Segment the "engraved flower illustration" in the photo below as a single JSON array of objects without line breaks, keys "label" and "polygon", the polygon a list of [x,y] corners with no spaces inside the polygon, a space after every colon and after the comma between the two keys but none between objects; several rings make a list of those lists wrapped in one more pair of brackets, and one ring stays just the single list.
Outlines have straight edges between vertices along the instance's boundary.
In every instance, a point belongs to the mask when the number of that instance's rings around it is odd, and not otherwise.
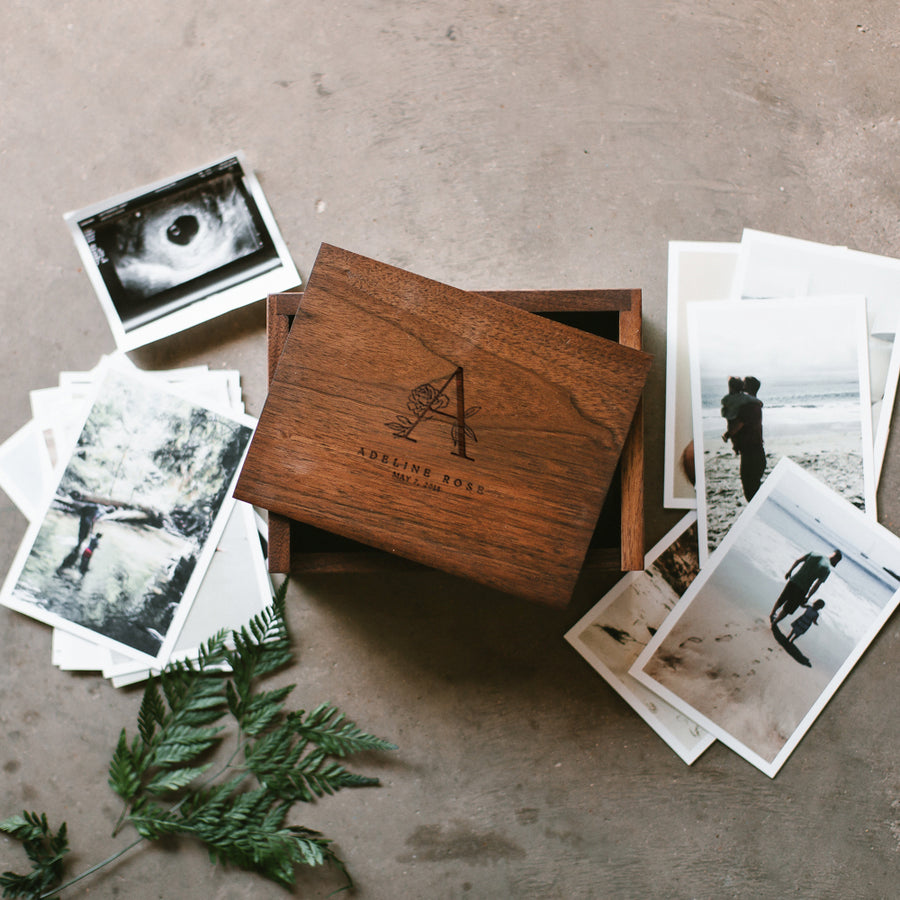
[{"label": "engraved flower illustration", "polygon": [[413,429],[423,421],[428,421],[437,417],[452,420],[451,437],[454,447],[459,447],[461,433],[465,441],[478,442],[474,431],[465,421],[482,409],[479,405],[467,408],[462,416],[445,411],[450,403],[450,397],[444,392],[452,377],[443,381],[441,388],[436,387],[434,383],[428,382],[419,385],[410,392],[407,399],[407,408],[414,418],[404,414],[397,414],[396,421],[384,423],[398,437],[414,440],[410,435]]}]

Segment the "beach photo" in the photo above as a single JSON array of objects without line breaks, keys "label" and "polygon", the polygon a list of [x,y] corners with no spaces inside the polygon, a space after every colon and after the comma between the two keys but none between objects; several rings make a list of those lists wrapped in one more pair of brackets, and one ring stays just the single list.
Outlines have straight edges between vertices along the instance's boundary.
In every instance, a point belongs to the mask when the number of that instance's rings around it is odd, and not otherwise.
[{"label": "beach photo", "polygon": [[687,331],[687,307],[689,303],[728,300],[737,263],[739,244],[730,243],[670,241],[668,254],[667,326],[666,333],[666,399],[664,477],[664,503],[667,507],[693,509],[697,507],[694,469],[689,349]]},{"label": "beach photo", "polygon": [[298,286],[300,281],[256,178],[238,153],[209,165],[64,215],[120,349],[130,350],[276,292]]},{"label": "beach photo", "polygon": [[153,664],[167,659],[234,503],[230,493],[252,433],[251,418],[217,411],[167,392],[155,379],[111,365],[98,384],[97,393],[43,515],[29,529],[0,594],[1,603],[33,617]]},{"label": "beach photo", "polygon": [[892,258],[750,229],[743,229],[731,299],[754,299],[793,296],[862,295],[866,298],[870,395],[876,478],[880,475],[897,388],[897,373],[900,368],[900,345],[894,340],[900,321],[900,259]]},{"label": "beach photo", "polygon": [[715,740],[711,734],[628,674],[629,669],[699,572],[697,548],[696,513],[690,512],[646,555],[644,571],[628,573],[577,623],[566,633],[565,638],[610,685],[679,756],[684,762],[691,764]]},{"label": "beach photo", "polygon": [[875,516],[875,480],[869,407],[865,302],[860,296],[696,303],[688,307],[694,445],[697,475],[700,558],[703,565],[781,457],[789,457],[859,508]]},{"label": "beach photo", "polygon": [[630,670],[630,674],[765,772],[773,777],[900,601],[900,540],[791,460],[783,458]]}]

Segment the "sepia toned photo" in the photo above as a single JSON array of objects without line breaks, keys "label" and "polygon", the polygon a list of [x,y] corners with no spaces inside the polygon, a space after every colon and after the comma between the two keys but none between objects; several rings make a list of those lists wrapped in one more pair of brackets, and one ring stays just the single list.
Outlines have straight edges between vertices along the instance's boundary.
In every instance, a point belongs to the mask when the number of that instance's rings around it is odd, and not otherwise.
[{"label": "sepia toned photo", "polygon": [[565,634],[566,639],[609,684],[686,763],[691,764],[715,740],[711,734],[627,673],[631,666],[700,571],[697,549],[696,513],[690,512],[646,555],[644,571],[628,573],[577,623]]},{"label": "sepia toned photo", "polygon": [[793,462],[783,458],[632,667],[630,674],[769,775],[774,776],[900,601],[900,540]]},{"label": "sepia toned photo", "polygon": [[231,488],[252,433],[252,419],[220,412],[178,397],[141,373],[110,367],[101,381],[76,443],[41,520],[34,522],[20,549],[0,594],[1,603],[48,623],[155,663],[168,657],[232,507]]},{"label": "sepia toned photo", "polygon": [[693,509],[697,506],[690,376],[689,347],[687,331],[687,307],[689,303],[728,300],[739,252],[739,244],[729,243],[670,241],[669,245],[666,346],[666,394],[664,484],[664,502],[667,507]]}]

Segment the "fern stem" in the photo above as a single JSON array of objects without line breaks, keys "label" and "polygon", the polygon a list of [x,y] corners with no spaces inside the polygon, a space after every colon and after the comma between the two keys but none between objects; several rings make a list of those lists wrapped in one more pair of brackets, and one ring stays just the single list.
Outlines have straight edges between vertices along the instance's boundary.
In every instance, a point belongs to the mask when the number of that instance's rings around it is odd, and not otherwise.
[{"label": "fern stem", "polygon": [[112,831],[111,837],[116,837],[119,833],[125,822],[129,813],[130,808],[130,804],[125,804]]},{"label": "fern stem", "polygon": [[[53,896],[59,893],[121,857],[127,852],[147,839],[143,837],[139,837],[131,843],[106,859],[98,863],[54,890],[41,896],[39,900]],[[205,781],[203,786],[210,784],[232,767],[232,763],[246,744],[245,741],[230,757],[218,772]],[[113,831],[113,836],[116,836],[128,817],[130,810],[130,805],[126,805],[119,817]],[[187,795],[170,808],[170,812],[176,812],[191,795]]]},{"label": "fern stem", "polygon": [[39,900],[52,897],[58,894],[104,867],[110,864],[141,843],[146,839],[142,837],[138,838],[106,859],[94,865],[77,876],[71,879],[60,886],[47,893],[40,896]]},{"label": "fern stem", "polygon": [[[200,790],[213,783],[230,769],[234,768],[232,764],[236,758],[246,745],[246,741],[237,748],[219,770],[201,783],[199,787]],[[170,808],[169,812],[176,812],[190,798],[191,794],[187,794]]]}]

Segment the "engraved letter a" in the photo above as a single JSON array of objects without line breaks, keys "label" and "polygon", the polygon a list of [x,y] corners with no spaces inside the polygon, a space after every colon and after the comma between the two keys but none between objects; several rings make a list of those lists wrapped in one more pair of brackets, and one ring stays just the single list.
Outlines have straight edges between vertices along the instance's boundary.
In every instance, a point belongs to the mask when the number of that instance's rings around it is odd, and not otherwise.
[{"label": "engraved letter a", "polygon": [[[464,369],[459,367],[438,386],[431,382],[422,383],[410,393],[407,402],[407,408],[414,414],[414,418],[398,414],[396,422],[386,424],[394,432],[396,437],[416,442],[411,435],[421,422],[432,420],[436,417],[451,421],[451,437],[454,448],[452,454],[467,459],[473,459],[467,452],[467,440],[477,441],[474,431],[466,423],[466,419],[479,411],[480,407],[465,408],[464,387]],[[455,414],[444,410],[450,403],[448,392],[452,381],[455,385],[456,409]]]}]

